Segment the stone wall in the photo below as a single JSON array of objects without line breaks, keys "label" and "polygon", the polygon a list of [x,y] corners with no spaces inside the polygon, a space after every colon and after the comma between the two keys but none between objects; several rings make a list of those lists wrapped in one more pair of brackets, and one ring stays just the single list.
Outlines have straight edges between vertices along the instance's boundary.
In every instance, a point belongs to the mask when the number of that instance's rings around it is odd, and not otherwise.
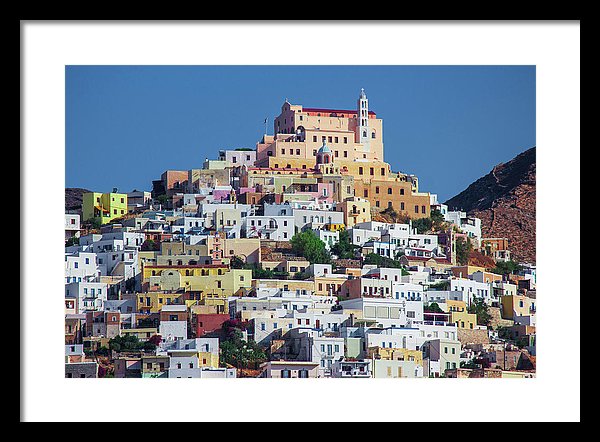
[{"label": "stone wall", "polygon": [[503,319],[501,315],[501,309],[498,307],[488,307],[488,311],[491,317],[490,321],[490,325],[491,325],[493,329],[497,329],[499,325],[505,327],[510,327],[514,325],[514,321],[507,319]]},{"label": "stone wall", "polygon": [[473,329],[475,330],[467,329],[462,329],[458,328],[458,339],[463,346],[469,344],[489,344],[489,338],[488,331],[483,329]]}]

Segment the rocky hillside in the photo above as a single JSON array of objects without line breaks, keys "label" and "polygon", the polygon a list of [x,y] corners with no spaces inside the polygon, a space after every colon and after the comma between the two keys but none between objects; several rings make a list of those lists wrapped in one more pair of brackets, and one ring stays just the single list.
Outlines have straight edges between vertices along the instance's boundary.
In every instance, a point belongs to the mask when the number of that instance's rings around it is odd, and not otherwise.
[{"label": "rocky hillside", "polygon": [[83,193],[89,192],[91,191],[86,189],[80,188],[65,188],[65,211],[76,211],[81,213],[82,197]]},{"label": "rocky hillside", "polygon": [[509,162],[496,165],[491,172],[474,182],[469,187],[459,194],[445,202],[450,210],[462,210],[481,219],[482,223],[482,236],[487,237],[505,237],[509,239],[509,246],[514,257],[517,261],[536,263],[536,158],[535,147],[533,147],[518,155]]}]

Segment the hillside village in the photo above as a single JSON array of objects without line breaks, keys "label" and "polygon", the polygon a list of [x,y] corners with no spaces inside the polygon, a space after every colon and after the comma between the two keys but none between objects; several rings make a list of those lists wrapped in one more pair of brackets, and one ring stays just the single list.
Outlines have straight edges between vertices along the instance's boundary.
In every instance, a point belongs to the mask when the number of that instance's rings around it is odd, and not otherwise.
[{"label": "hillside village", "polygon": [[481,219],[439,202],[436,194],[424,190],[416,175],[395,171],[384,160],[383,121],[370,107],[366,92],[361,89],[354,109],[308,108],[285,101],[273,123],[273,135],[265,135],[252,147],[223,148],[190,170],[166,170],[143,190],[80,189],[81,202],[70,193],[65,216],[65,376],[71,378],[121,377],[154,378],[484,378],[535,378],[536,354],[536,262],[516,262],[508,237],[483,237]]}]

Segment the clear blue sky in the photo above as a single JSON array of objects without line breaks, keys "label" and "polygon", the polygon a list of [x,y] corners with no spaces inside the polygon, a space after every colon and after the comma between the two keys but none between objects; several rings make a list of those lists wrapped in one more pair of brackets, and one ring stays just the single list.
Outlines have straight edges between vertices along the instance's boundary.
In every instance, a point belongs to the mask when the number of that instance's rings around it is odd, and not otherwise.
[{"label": "clear blue sky", "polygon": [[465,189],[470,183],[489,172],[492,167],[535,145],[535,66],[67,66],[66,71],[66,187],[81,187],[106,193],[116,186],[120,191],[151,190],[151,182],[167,169],[200,168],[205,157],[216,159],[220,148],[254,147],[264,132],[264,118],[269,117],[268,131],[272,134],[272,123],[286,97],[291,103],[311,107],[354,109],[361,86],[367,92],[370,107],[383,122],[385,160],[391,164],[392,170],[415,174],[420,178],[420,190],[435,193],[444,201]]}]

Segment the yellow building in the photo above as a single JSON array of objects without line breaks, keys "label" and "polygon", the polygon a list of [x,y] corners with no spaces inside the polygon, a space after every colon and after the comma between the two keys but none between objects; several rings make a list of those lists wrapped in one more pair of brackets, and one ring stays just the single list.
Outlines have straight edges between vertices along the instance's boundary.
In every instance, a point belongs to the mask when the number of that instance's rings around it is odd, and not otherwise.
[{"label": "yellow building", "polygon": [[116,218],[122,217],[128,213],[127,200],[127,194],[117,193],[105,193],[89,192],[82,195],[82,220],[86,221],[90,219],[99,219],[101,224],[105,224]]},{"label": "yellow building", "polygon": [[450,322],[456,323],[458,329],[475,329],[477,325],[477,315],[473,313],[468,313],[467,308],[466,302],[457,300],[452,300],[448,299],[446,302],[447,309],[450,314]]},{"label": "yellow building", "polygon": [[371,205],[369,200],[361,197],[351,197],[336,206],[336,210],[344,213],[344,221],[347,228],[353,228],[357,223],[370,222],[371,220]]},{"label": "yellow building", "polygon": [[423,353],[419,350],[412,350],[404,348],[384,348],[376,346],[376,347],[368,347],[368,357],[370,358],[375,357],[376,359],[410,361],[415,362],[418,366],[423,366]]},{"label": "yellow building", "polygon": [[142,283],[148,292],[155,291],[175,291],[182,290],[186,292],[193,292],[196,299],[200,305],[216,305],[219,313],[228,313],[228,307],[227,298],[242,289],[248,289],[252,287],[252,270],[246,269],[229,269],[228,265],[216,264],[208,265],[164,265],[144,266],[142,270],[143,279]]},{"label": "yellow building", "polygon": [[132,335],[136,336],[140,341],[146,341],[150,338],[158,333],[158,328],[133,328],[131,329],[120,329],[121,336],[125,336]]},{"label": "yellow building", "polygon": [[164,305],[184,304],[184,293],[151,292],[145,293],[136,293],[136,299],[137,311],[140,313],[144,313],[148,314],[153,313],[160,313],[161,309]]},{"label": "yellow building", "polygon": [[533,299],[523,295],[508,295],[506,296],[501,296],[500,299],[502,311],[502,318],[507,319],[513,319],[517,316],[530,316],[535,310],[535,299]]},{"label": "yellow building", "polygon": [[462,266],[453,266],[451,269],[453,276],[459,278],[463,278],[468,279],[468,275],[469,276],[476,272],[484,272],[487,270],[483,267],[468,265]]}]

